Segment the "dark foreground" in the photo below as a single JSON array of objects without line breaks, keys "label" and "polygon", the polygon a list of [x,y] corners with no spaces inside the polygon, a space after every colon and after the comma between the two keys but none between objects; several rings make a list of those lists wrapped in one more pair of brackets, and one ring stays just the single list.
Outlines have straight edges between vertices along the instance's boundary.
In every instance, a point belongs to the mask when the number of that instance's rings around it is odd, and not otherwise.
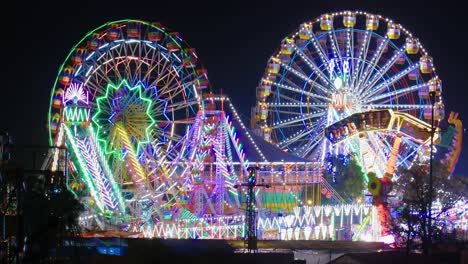
[{"label": "dark foreground", "polygon": [[144,239],[131,238],[84,238],[74,247],[66,247],[51,253],[56,257],[40,262],[37,258],[23,263],[52,263],[74,263],[103,263],[110,264],[129,263],[133,264],[142,263],[168,263],[172,264],[181,263],[219,263],[223,264],[238,263],[244,264],[303,263],[323,264],[328,263],[376,263],[380,264],[393,263],[409,263],[413,264],[424,263],[468,263],[468,253],[466,244],[456,250],[443,250],[444,254],[439,254],[429,257],[418,254],[406,255],[404,251],[392,249],[383,243],[342,241],[258,241],[259,250],[254,254],[245,252],[244,241],[209,240]]}]

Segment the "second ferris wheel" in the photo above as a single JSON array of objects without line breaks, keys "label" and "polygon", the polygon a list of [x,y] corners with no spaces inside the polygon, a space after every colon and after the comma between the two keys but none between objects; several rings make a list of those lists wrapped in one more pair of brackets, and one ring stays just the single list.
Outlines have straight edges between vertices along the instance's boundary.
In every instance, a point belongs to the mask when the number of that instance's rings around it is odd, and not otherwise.
[{"label": "second ferris wheel", "polygon": [[398,23],[378,15],[361,12],[346,11],[330,14],[325,14],[314,20],[304,23],[294,32],[282,40],[280,47],[269,60],[266,70],[257,88],[257,104],[255,108],[254,122],[257,133],[283,150],[313,160],[326,161],[330,155],[343,154],[357,159],[365,172],[374,172],[381,177],[385,174],[392,174],[397,166],[410,166],[415,159],[427,159],[430,127],[433,106],[436,127],[443,117],[444,109],[441,95],[442,85],[433,65],[433,60],[416,37]]}]

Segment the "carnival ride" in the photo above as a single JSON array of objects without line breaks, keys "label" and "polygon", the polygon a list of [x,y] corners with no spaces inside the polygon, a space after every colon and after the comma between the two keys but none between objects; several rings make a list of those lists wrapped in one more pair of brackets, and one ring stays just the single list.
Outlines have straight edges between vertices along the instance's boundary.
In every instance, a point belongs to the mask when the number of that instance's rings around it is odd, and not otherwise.
[{"label": "carnival ride", "polygon": [[[114,229],[138,232],[147,237],[200,238],[244,238],[247,189],[239,185],[247,180],[249,165],[259,167],[256,181],[268,184],[269,189],[255,190],[255,209],[258,213],[258,229],[263,239],[343,239],[337,231],[354,229],[354,239],[379,240],[382,231],[376,207],[362,204],[347,205],[343,199],[323,177],[324,170],[330,167],[330,156],[339,153],[355,159],[360,163],[366,183],[368,173],[373,173],[380,179],[398,179],[394,168],[411,166],[413,161],[425,161],[428,153],[431,127],[424,121],[431,117],[430,92],[436,92],[435,114],[437,127],[445,114],[441,96],[442,87],[430,57],[416,38],[400,25],[380,16],[361,12],[341,12],[327,15],[301,25],[297,31],[284,39],[279,50],[272,56],[257,90],[257,104],[251,121],[253,128],[246,127],[227,96],[214,94],[195,50],[184,41],[179,33],[170,31],[161,24],[134,20],[124,20],[107,23],[91,31],[74,46],[61,66],[52,90],[48,117],[51,149],[43,167],[65,172],[68,187],[88,207],[80,222],[87,228]],[[449,150],[458,154],[449,161],[453,168],[459,153],[461,136],[452,135]],[[453,115],[451,121],[460,133],[461,122]],[[333,201],[331,206],[321,204],[322,196]],[[442,138],[440,129],[436,129],[435,140]]]},{"label": "carnival ride", "polygon": [[[386,186],[400,176],[394,170],[398,167],[409,168],[415,162],[428,162],[431,144],[431,132],[434,127],[434,142],[439,143],[441,121],[444,117],[444,105],[442,99],[442,84],[435,70],[433,60],[417,38],[401,25],[388,18],[370,13],[345,11],[325,14],[314,20],[303,23],[296,31],[283,39],[279,48],[269,60],[264,74],[257,88],[257,104],[252,112],[257,134],[285,151],[312,160],[318,160],[333,173],[332,156],[340,154],[355,159],[363,169],[363,179],[366,183],[370,181],[368,174],[372,174],[376,178],[370,186],[379,186],[377,193],[385,195],[380,186]],[[380,208],[387,202],[374,195],[374,204]],[[382,226],[386,220],[382,215],[388,215],[387,209],[381,209]],[[433,127],[429,122],[433,117],[435,121]],[[457,151],[451,151],[458,157]],[[456,158],[450,161],[450,166]]]},{"label": "carnival ride", "polygon": [[[59,75],[53,86],[49,114],[50,145],[58,146],[67,145],[69,152],[69,183],[74,192],[87,199],[87,204],[108,219],[125,222],[137,218],[146,220],[154,216],[163,217],[162,208],[171,204],[178,195],[178,186],[183,186],[184,180],[177,176],[178,165],[172,162],[184,151],[183,140],[185,134],[201,107],[201,91],[209,86],[206,70],[198,62],[196,51],[187,44],[177,32],[169,32],[163,25],[135,20],[123,20],[106,24],[91,31],[73,47],[59,71]],[[55,151],[50,169],[57,170],[59,153]]]},{"label": "carnival ride", "polygon": [[[408,166],[427,149],[431,126],[423,121],[431,118],[431,106],[429,91],[436,91],[435,115],[436,127],[444,115],[444,106],[441,95],[442,89],[441,81],[435,71],[432,58],[426,51],[418,39],[401,25],[387,18],[369,13],[347,11],[323,15],[316,19],[302,24],[296,31],[284,38],[278,51],[270,58],[266,71],[257,88],[256,127],[259,134],[282,149],[302,157],[327,163],[329,156],[337,152],[352,156],[359,161],[365,173],[374,172],[380,177],[392,169],[386,165],[393,151],[397,155],[395,166]],[[395,113],[400,116],[397,121],[388,119],[394,118]]]}]

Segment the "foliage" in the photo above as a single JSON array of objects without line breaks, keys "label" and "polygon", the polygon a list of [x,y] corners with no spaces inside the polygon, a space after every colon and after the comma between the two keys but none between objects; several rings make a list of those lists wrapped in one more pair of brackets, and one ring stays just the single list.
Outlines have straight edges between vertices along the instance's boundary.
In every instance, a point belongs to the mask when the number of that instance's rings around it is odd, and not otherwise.
[{"label": "foliage", "polygon": [[399,244],[406,247],[408,251],[412,249],[423,249],[426,254],[432,242],[442,240],[452,228],[452,223],[448,221],[447,214],[450,209],[453,208],[456,202],[466,199],[466,190],[468,183],[466,177],[456,177],[448,178],[449,173],[447,167],[439,162],[434,161],[433,165],[432,212],[432,217],[430,222],[429,213],[430,204],[429,189],[429,181],[430,169],[428,164],[418,165],[414,165],[409,169],[400,171],[400,177],[394,184],[394,191],[395,195],[394,204],[394,215],[393,222],[389,223],[396,238]]},{"label": "foliage", "polygon": [[329,157],[329,165],[324,174],[326,180],[328,181],[338,194],[340,194],[346,201],[351,203],[363,198],[363,190],[365,189],[365,185],[363,173],[361,168],[355,160],[348,157],[341,155],[336,156]]}]

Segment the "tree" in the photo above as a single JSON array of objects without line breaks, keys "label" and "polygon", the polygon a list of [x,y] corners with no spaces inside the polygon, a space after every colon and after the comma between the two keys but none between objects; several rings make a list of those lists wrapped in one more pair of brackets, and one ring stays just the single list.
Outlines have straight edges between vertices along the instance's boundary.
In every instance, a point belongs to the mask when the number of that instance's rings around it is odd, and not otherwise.
[{"label": "tree", "polygon": [[[432,187],[433,206],[432,221],[429,221],[429,164],[414,165],[409,169],[399,171],[400,177],[394,184],[394,190],[395,196],[393,208],[394,217],[392,223],[389,223],[396,238],[398,243],[405,246],[408,252],[412,249],[422,249],[427,254],[432,242],[442,241],[453,227],[451,222],[447,221],[447,212],[454,207],[456,202],[463,201],[466,197],[466,190],[468,183],[466,177],[448,177],[449,173],[447,167],[438,161],[434,161],[433,166],[433,189]],[[432,222],[432,228],[428,227]]]},{"label": "tree", "polygon": [[343,155],[339,155],[337,156],[332,156],[329,160],[328,166],[324,174],[325,178],[338,193],[348,202],[354,202],[363,197],[363,191],[366,187],[365,188],[364,178],[362,170],[357,161]]}]

